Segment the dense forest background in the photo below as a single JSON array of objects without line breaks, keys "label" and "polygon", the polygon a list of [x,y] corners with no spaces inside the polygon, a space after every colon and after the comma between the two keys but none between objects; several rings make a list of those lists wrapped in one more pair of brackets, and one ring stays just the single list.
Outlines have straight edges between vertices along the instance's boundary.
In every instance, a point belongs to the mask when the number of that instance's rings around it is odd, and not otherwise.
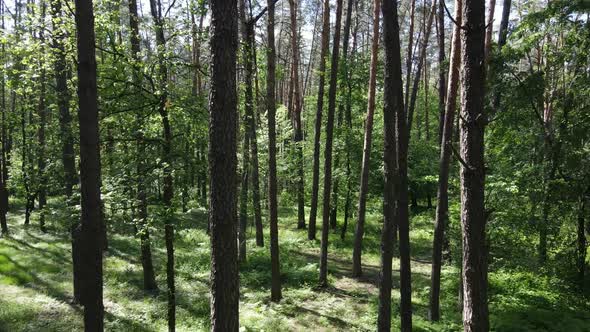
[{"label": "dense forest background", "polygon": [[590,202],[590,7],[588,1],[504,0],[265,0],[149,0],[13,0],[0,3],[0,331],[175,331],[287,331],[425,330],[431,331],[590,331],[590,278],[587,273]]}]

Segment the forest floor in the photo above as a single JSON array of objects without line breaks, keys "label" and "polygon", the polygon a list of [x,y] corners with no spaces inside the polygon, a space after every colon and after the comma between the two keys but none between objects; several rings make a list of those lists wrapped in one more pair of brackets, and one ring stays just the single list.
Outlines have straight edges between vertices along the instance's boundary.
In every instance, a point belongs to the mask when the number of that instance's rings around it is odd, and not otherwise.
[{"label": "forest floor", "polygon": [[[270,260],[268,247],[255,247],[253,228],[249,226],[248,259],[240,270],[240,323],[242,331],[373,331],[376,325],[379,265],[380,216],[378,209],[368,214],[363,257],[364,276],[361,280],[351,279],[351,266],[353,222],[343,242],[338,233],[331,233],[328,262],[330,287],[322,290],[316,288],[319,266],[319,241],[307,241],[306,231],[296,229],[296,211],[284,209],[280,211],[280,248],[283,300],[278,304],[270,303]],[[0,331],[82,331],[81,308],[72,302],[70,237],[63,224],[65,210],[54,202],[53,211],[48,217],[49,231],[46,235],[39,231],[35,217],[29,227],[23,227],[23,210],[9,212],[10,238],[0,239]],[[526,267],[490,269],[490,315],[492,329],[498,331],[590,331],[590,303],[587,297],[563,288],[554,278],[539,275]],[[104,295],[106,331],[166,331],[165,248],[160,232],[152,232],[154,261],[160,292],[150,293],[143,292],[138,238],[134,238],[130,224],[109,228],[109,248],[104,260]],[[199,209],[180,214],[175,241],[177,300],[177,331],[205,331],[209,329],[209,241],[206,231],[206,210]],[[457,307],[458,269],[450,265],[443,268],[441,302],[442,320],[436,324],[427,321],[433,210],[425,210],[413,216],[411,225],[413,320],[416,331],[461,331],[461,317]],[[399,261],[394,259],[393,323],[392,330],[399,330]],[[270,242],[267,234],[265,244]]]}]

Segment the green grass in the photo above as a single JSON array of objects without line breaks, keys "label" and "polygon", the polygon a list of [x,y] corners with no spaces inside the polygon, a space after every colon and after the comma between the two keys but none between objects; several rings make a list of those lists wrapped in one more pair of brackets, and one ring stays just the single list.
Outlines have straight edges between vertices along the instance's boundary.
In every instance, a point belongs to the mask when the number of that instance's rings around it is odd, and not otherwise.
[{"label": "green grass", "polygon": [[[368,214],[363,257],[364,277],[359,280],[351,278],[351,263],[353,222],[344,241],[340,240],[338,232],[330,235],[329,261],[329,288],[320,291],[316,288],[319,269],[319,241],[308,241],[306,231],[296,230],[296,211],[283,208],[280,212],[281,277],[283,285],[283,300],[278,304],[270,302],[270,260],[268,247],[255,247],[253,228],[249,226],[247,262],[240,267],[240,323],[244,331],[374,331],[376,322],[379,266],[379,246],[381,218],[378,213]],[[71,303],[72,296],[70,243],[64,220],[68,213],[54,201],[49,219],[50,233],[44,234],[37,229],[35,215],[29,228],[22,227],[23,211],[11,211],[9,218],[11,236],[0,241],[0,331],[76,331],[82,329],[81,308]],[[559,279],[537,274],[525,268],[502,268],[494,271],[492,263],[490,277],[490,308],[492,329],[498,331],[590,331],[589,300],[565,287]],[[117,216],[109,227],[109,251],[105,254],[104,269],[106,327],[108,331],[166,331],[165,256],[162,232],[155,227],[152,231],[154,263],[161,292],[147,293],[142,290],[142,276],[139,258],[139,241],[133,236],[129,221]],[[177,331],[204,331],[209,329],[209,241],[206,231],[206,211],[201,209],[178,215],[176,241]],[[457,308],[458,270],[452,266],[443,267],[441,303],[442,321],[435,323],[427,321],[433,210],[424,210],[412,218],[412,287],[415,331],[455,331],[461,329],[461,316]],[[399,330],[399,262],[394,258],[393,330]],[[269,243],[267,226],[265,244]]]}]

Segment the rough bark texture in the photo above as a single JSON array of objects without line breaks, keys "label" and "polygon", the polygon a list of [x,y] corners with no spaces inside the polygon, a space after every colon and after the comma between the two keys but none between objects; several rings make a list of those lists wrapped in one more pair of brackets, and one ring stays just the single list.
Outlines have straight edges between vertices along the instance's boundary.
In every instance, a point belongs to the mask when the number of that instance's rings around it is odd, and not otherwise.
[{"label": "rough bark texture", "polygon": [[[448,185],[452,138],[456,105],[456,101],[458,86],[461,45],[459,35],[460,31],[458,26],[454,25],[452,38],[451,53],[451,57],[449,67],[449,74],[443,125],[442,140],[440,154],[437,203],[434,228],[433,249],[429,314],[431,320],[436,321],[440,319],[440,304],[439,300],[440,292],[440,279],[442,259],[442,252],[445,228],[448,223]],[[461,25],[461,10],[462,0],[455,0],[455,15],[457,23]]]},{"label": "rough bark texture", "polygon": [[281,287],[278,236],[277,194],[276,161],[276,98],[275,91],[276,61],[274,32],[275,10],[275,2],[272,0],[267,0],[268,15],[267,36],[268,45],[267,50],[267,105],[269,148],[268,156],[269,160],[268,199],[269,210],[271,266],[271,301],[278,302],[282,298]]},{"label": "rough bark texture", "polygon": [[323,22],[321,40],[321,45],[319,70],[319,81],[316,116],[315,123],[314,144],[312,186],[310,213],[308,225],[308,239],[313,241],[316,237],[316,223],[319,189],[320,145],[322,118],[324,99],[324,91],[326,71],[326,58],[328,53],[330,28],[330,11],[329,0],[324,0],[323,13]]},{"label": "rough bark texture", "polygon": [[211,38],[210,42],[211,56],[211,89],[209,103],[210,112],[209,141],[216,144],[209,144],[210,201],[209,218],[211,230],[211,331],[239,331],[239,281],[237,255],[237,132],[236,56],[238,41],[238,17],[236,0],[212,0],[211,5]]},{"label": "rough bark texture", "polygon": [[403,88],[401,68],[401,56],[397,6],[397,0],[385,0],[382,5],[383,25],[383,40],[385,52],[384,61],[385,72],[384,79],[384,106],[383,110],[384,122],[384,201],[383,209],[384,219],[381,241],[381,264],[379,290],[378,331],[391,331],[391,301],[392,279],[392,262],[394,243],[394,232],[396,223],[399,200],[400,185],[397,158],[397,141],[399,137],[397,130],[396,117],[403,113]]},{"label": "rough bark texture", "polygon": [[484,0],[465,0],[462,5],[462,18],[465,29],[461,29],[461,105],[462,119],[460,123],[460,154],[465,164],[461,168],[460,174],[461,186],[461,216],[463,247],[463,290],[464,296],[463,315],[464,331],[485,331],[489,330],[487,295],[487,271],[485,241],[485,221],[484,186],[485,177],[484,162],[484,131],[486,120],[483,110],[485,75],[484,41],[485,35],[485,7]]},{"label": "rough bark texture", "polygon": [[439,49],[438,56],[439,76],[438,80],[439,88],[438,86],[439,98],[439,118],[438,141],[439,145],[441,144],[443,132],[444,122],[445,107],[446,87],[446,81],[445,50],[446,46],[445,41],[445,18],[444,5],[442,1],[439,1],[438,10],[438,17],[437,15],[438,23],[438,37]]},{"label": "rough bark texture", "polygon": [[337,0],[335,29],[333,42],[333,46],[331,64],[331,71],[329,91],[329,102],[326,127],[326,137],[324,155],[324,177],[323,200],[323,209],[321,246],[320,257],[320,270],[319,283],[322,287],[327,286],[327,259],[330,211],[332,176],[332,159],[333,139],[334,119],[336,103],[336,94],[338,71],[342,9],[342,0]]},{"label": "rough bark texture", "polygon": [[97,89],[93,6],[91,0],[75,0],[75,15],[77,35],[78,65],[78,91],[79,107],[78,116],[80,131],[80,180],[81,202],[81,221],[79,229],[78,246],[80,258],[81,290],[81,302],[84,307],[84,321],[85,331],[100,331],[104,329],[103,320],[104,316],[102,274],[101,206],[100,183],[100,160]]},{"label": "rough bark texture", "polygon": [[366,202],[368,190],[370,159],[372,140],[372,134],[375,105],[375,95],[378,55],[379,37],[379,25],[381,5],[381,0],[374,0],[373,23],[370,70],[367,112],[365,123],[365,127],[363,152],[360,181],[358,212],[358,217],[355,232],[352,262],[352,273],[353,277],[360,277],[362,273],[361,254],[362,256],[362,242],[364,234],[364,230],[366,206]]}]

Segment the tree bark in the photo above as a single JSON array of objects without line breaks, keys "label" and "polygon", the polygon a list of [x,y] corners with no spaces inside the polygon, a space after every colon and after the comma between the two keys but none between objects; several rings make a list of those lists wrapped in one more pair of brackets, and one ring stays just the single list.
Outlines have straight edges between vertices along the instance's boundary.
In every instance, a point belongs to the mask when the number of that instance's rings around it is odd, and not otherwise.
[{"label": "tree bark", "polygon": [[445,20],[444,5],[442,1],[439,1],[438,10],[438,36],[439,50],[438,55],[439,77],[438,81],[439,105],[438,103],[439,111],[439,117],[438,140],[439,146],[441,143],[443,134],[444,126],[445,107],[446,87],[445,55]]},{"label": "tree bark", "polygon": [[[456,105],[456,101],[458,86],[461,44],[460,37],[460,28],[454,24],[452,39],[451,50],[451,57],[449,67],[448,89],[447,90],[439,164],[438,190],[436,211],[434,229],[430,300],[429,316],[431,320],[436,321],[440,320],[440,305],[439,301],[440,293],[440,279],[442,260],[442,250],[443,246],[445,229],[448,222],[448,186],[452,138]],[[457,24],[461,24],[461,12],[462,0],[455,0],[455,15]]]},{"label": "tree bark", "polygon": [[381,0],[375,0],[373,14],[373,31],[372,39],[368,97],[367,112],[365,123],[365,129],[362,162],[360,180],[358,212],[358,218],[355,231],[352,264],[352,273],[353,277],[360,277],[362,273],[361,254],[362,256],[362,242],[364,234],[364,229],[366,209],[366,201],[368,190],[370,159],[372,139],[373,122],[375,106],[375,96],[379,39],[379,24],[381,5]]},{"label": "tree bark", "polygon": [[342,0],[337,0],[335,29],[333,42],[333,46],[331,64],[331,71],[329,91],[329,102],[326,127],[326,137],[324,155],[324,171],[323,206],[322,230],[320,260],[320,270],[319,283],[321,287],[327,286],[327,258],[330,212],[332,176],[332,157],[334,117],[336,102],[336,93],[338,70],[342,10]]},{"label": "tree bark", "polygon": [[[144,289],[149,291],[158,289],[156,282],[152,258],[149,226],[147,223],[148,214],[147,209],[148,207],[145,182],[146,172],[145,147],[142,116],[139,112],[136,116],[137,137],[136,144],[137,148],[136,175],[137,187],[136,198],[138,203],[137,228],[140,241],[141,260],[142,264]],[[139,56],[140,50],[139,20],[137,4],[137,0],[128,0],[129,14],[130,40],[134,72],[133,77],[136,87],[141,86],[140,61]],[[140,94],[139,88],[136,88],[136,93]]]},{"label": "tree bark", "polygon": [[425,62],[427,50],[429,39],[431,33],[434,14],[436,11],[436,0],[433,0],[428,17],[425,30],[422,39],[420,47],[420,56],[416,70],[409,102],[405,106],[405,112],[407,115],[408,139],[411,135],[412,125],[417,97],[417,93],[419,89],[420,82],[422,69],[423,65]]},{"label": "tree bark", "polygon": [[242,38],[242,60],[244,63],[245,103],[244,108],[245,108],[243,120],[244,126],[242,153],[242,179],[240,189],[239,222],[239,227],[238,238],[239,246],[238,250],[240,263],[246,262],[246,234],[248,218],[248,195],[250,164],[250,142],[249,115],[253,113],[252,88],[252,73],[249,54],[248,35],[247,29],[245,0],[239,0],[239,7]]},{"label": "tree bark", "polygon": [[168,111],[168,93],[167,89],[168,79],[168,74],[167,67],[164,56],[166,45],[163,27],[163,20],[160,0],[150,0],[150,8],[155,30],[157,51],[158,69],[158,110],[163,125],[162,160],[164,165],[163,170],[163,194],[162,198],[165,209],[165,238],[167,262],[166,266],[166,270],[168,306],[168,330],[171,332],[175,331],[175,323],[176,319],[175,310],[176,305],[175,286],[174,253],[174,225],[173,223],[174,213],[172,205],[173,193],[172,154],[172,135]]},{"label": "tree bark", "polygon": [[[37,139],[38,143],[37,152],[37,171],[38,181],[37,194],[39,202],[39,226],[41,231],[45,233],[47,230],[45,224],[45,206],[47,203],[47,193],[45,172],[46,164],[45,148],[46,142],[45,133],[47,117],[46,116],[46,72],[43,63],[39,63],[39,81],[40,85],[39,96],[37,111],[37,115],[39,119],[39,125],[37,129]],[[46,11],[46,3],[41,1],[41,25],[39,29],[38,35],[41,46],[41,53],[45,54],[44,50],[45,40],[44,24]],[[40,62],[44,61],[44,57],[42,55]]]},{"label": "tree bark", "polygon": [[275,90],[276,60],[274,31],[275,13],[275,4],[273,0],[267,0],[268,15],[267,30],[267,40],[268,44],[267,51],[267,101],[268,131],[269,149],[268,156],[269,160],[268,201],[269,208],[271,267],[271,301],[278,302],[282,299],[281,288],[278,236],[277,186],[276,169],[276,94]]},{"label": "tree bark", "polygon": [[316,221],[319,189],[320,145],[322,118],[324,99],[324,90],[326,71],[326,58],[328,54],[330,27],[330,11],[329,0],[324,0],[323,12],[322,17],[323,22],[321,40],[321,45],[319,71],[319,81],[316,116],[315,122],[314,145],[312,177],[312,192],[309,221],[308,226],[308,239],[313,241],[316,237]]},{"label": "tree bark", "polygon": [[[401,191],[398,167],[398,141],[400,137],[399,126],[396,122],[396,117],[402,115],[401,122],[405,122],[403,96],[403,88],[401,68],[401,56],[397,6],[397,0],[385,0],[382,5],[383,25],[383,40],[385,52],[384,61],[385,72],[384,77],[384,106],[383,110],[384,132],[384,200],[383,209],[384,219],[381,240],[381,266],[379,288],[378,331],[391,331],[391,301],[392,279],[392,263],[394,243],[394,234],[399,211],[398,205],[401,204],[399,195]],[[403,321],[402,329],[406,327],[407,322]],[[407,286],[405,280],[401,287]]]},{"label": "tree bark", "polygon": [[461,31],[461,61],[462,65],[461,74],[461,110],[462,114],[460,124],[460,155],[465,164],[461,168],[460,174],[461,186],[461,219],[463,238],[463,291],[464,295],[463,316],[464,331],[487,331],[489,327],[487,297],[487,271],[485,241],[485,223],[484,184],[485,180],[484,157],[484,132],[486,121],[483,110],[485,75],[485,53],[484,49],[485,29],[485,7],[484,0],[465,0],[462,5],[462,24],[467,28]]},{"label": "tree bark", "polygon": [[51,11],[53,31],[54,68],[56,85],[57,104],[59,111],[60,135],[62,146],[62,160],[64,171],[64,192],[67,198],[71,198],[73,187],[78,181],[75,165],[74,146],[71,125],[71,117],[69,107],[69,102],[71,97],[67,85],[67,75],[65,45],[64,46],[65,37],[65,33],[62,28],[61,19],[62,11],[61,0],[54,0],[49,2],[51,3]]},{"label": "tree bark", "polygon": [[239,280],[237,256],[237,137],[237,126],[236,57],[238,42],[238,24],[237,1],[211,0],[211,38],[210,42],[211,54],[211,91],[209,103],[210,112],[209,135],[209,146],[210,206],[209,221],[211,229],[211,331],[239,331]]},{"label": "tree bark", "polygon": [[301,141],[303,140],[303,132],[301,119],[302,99],[299,78],[299,65],[300,59],[298,41],[299,33],[297,27],[297,4],[296,0],[289,0],[290,9],[292,62],[292,71],[293,101],[291,113],[294,132],[294,142],[296,146],[296,159],[297,174],[296,187],[298,206],[298,218],[297,229],[305,229],[304,192],[304,170],[303,149]]},{"label": "tree bark", "polygon": [[408,42],[406,60],[406,77],[404,97],[404,101],[407,106],[408,103],[410,89],[410,86],[413,63],[413,45],[414,37],[415,15],[415,4],[416,0],[411,0],[410,9],[410,16],[408,38]]},{"label": "tree bark", "polygon": [[493,26],[494,16],[495,10],[496,0],[489,0],[488,6],[487,21],[487,27],[485,37],[485,52],[486,70],[489,63],[490,56],[492,47],[492,40]]},{"label": "tree bark", "polygon": [[81,289],[81,302],[84,307],[84,321],[85,331],[103,331],[104,309],[103,305],[101,215],[99,126],[98,121],[98,109],[95,48],[94,21],[92,0],[75,0],[75,16],[77,36],[78,66],[78,95],[79,107],[78,116],[80,131],[80,164],[81,222],[79,228],[78,246],[80,259]]}]

